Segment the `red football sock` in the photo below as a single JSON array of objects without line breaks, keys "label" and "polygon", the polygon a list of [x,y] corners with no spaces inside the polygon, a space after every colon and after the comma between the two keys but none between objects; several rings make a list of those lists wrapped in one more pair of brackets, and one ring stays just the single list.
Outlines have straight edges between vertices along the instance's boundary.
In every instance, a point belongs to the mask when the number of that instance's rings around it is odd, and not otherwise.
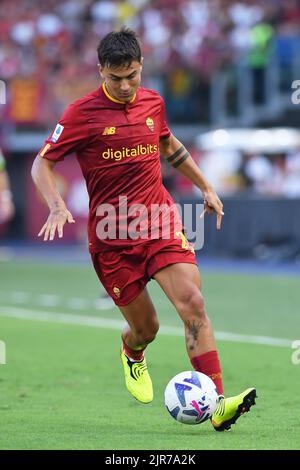
[{"label": "red football sock", "polygon": [[193,358],[191,360],[192,365],[196,371],[201,372],[205,374],[211,378],[215,384],[219,395],[223,395],[222,373],[219,359],[217,350],[213,350],[200,355]]},{"label": "red football sock", "polygon": [[127,344],[122,339],[123,345],[123,350],[126,355],[127,356],[134,361],[139,361],[143,359],[144,357],[144,350],[145,348],[137,350],[134,350],[127,346]]}]

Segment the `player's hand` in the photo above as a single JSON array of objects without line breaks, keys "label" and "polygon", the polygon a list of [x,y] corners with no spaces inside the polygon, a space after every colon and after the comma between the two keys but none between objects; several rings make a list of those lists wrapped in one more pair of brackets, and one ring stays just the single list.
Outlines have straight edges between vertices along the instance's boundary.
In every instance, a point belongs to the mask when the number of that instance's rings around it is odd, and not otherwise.
[{"label": "player's hand", "polygon": [[12,219],[15,213],[15,210],[13,202],[10,200],[6,200],[4,201],[0,201],[0,223],[5,222],[6,222]]},{"label": "player's hand", "polygon": [[223,209],[223,205],[216,192],[212,189],[209,190],[203,193],[204,199],[204,209],[200,216],[200,218],[204,217],[205,213],[209,214],[214,213],[216,213],[217,217],[217,221],[216,226],[218,230],[221,229],[222,218],[224,214]]},{"label": "player's hand", "polygon": [[44,241],[51,241],[54,239],[56,231],[57,231],[59,239],[63,237],[63,226],[67,223],[75,223],[72,214],[65,208],[55,209],[50,211],[50,213],[46,222],[40,231],[38,235],[40,238],[44,233]]}]

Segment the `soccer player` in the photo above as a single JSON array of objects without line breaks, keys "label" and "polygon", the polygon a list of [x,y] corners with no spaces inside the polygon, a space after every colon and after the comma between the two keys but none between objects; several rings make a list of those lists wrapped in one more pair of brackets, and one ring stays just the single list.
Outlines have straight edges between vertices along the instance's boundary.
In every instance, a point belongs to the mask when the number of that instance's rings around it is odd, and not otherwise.
[{"label": "soccer player", "polygon": [[[88,227],[89,247],[94,267],[100,280],[128,322],[122,334],[121,360],[123,364],[127,389],[139,402],[148,403],[153,400],[153,389],[144,354],[147,345],[155,339],[159,326],[157,315],[146,287],[147,282],[152,278],[156,280],[173,304],[184,324],[187,353],[194,369],[212,377],[220,397],[218,407],[211,420],[216,431],[228,430],[236,420],[254,404],[256,393],[255,388],[250,388],[238,395],[230,398],[224,398],[221,369],[211,323],[207,315],[200,289],[201,283],[194,251],[182,233],[182,224],[171,197],[162,184],[160,160],[160,154],[175,168],[194,183],[203,192],[205,213],[216,213],[217,230],[222,226],[223,206],[216,193],[197,166],[184,146],[169,130],[165,118],[164,101],[158,93],[140,86],[143,60],[138,39],[133,31],[125,28],[118,32],[111,32],[102,39],[98,47],[99,71],[103,81],[102,86],[69,106],[34,161],[32,172],[33,180],[46,199],[51,213],[39,234],[46,241],[52,241],[57,233],[60,239],[63,235],[64,224],[75,222],[55,186],[53,175],[53,166],[70,153],[75,152],[85,178],[90,199],[90,209]],[[143,227],[138,238],[136,216],[139,208],[145,217],[137,217]],[[163,208],[161,217],[149,215],[154,207]],[[164,230],[172,225],[170,237],[164,236]],[[103,220],[110,228],[105,234]]]},{"label": "soccer player", "polygon": [[12,194],[10,187],[10,183],[8,174],[6,170],[6,166],[4,156],[0,148],[0,223],[4,223],[10,220],[14,216],[15,210],[13,201]]}]

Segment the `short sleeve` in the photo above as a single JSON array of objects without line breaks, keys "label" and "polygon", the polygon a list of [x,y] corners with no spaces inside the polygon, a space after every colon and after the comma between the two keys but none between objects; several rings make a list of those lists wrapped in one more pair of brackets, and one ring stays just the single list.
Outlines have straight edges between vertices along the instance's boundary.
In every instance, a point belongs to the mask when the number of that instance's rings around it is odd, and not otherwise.
[{"label": "short sleeve", "polygon": [[64,159],[67,155],[78,151],[86,145],[89,135],[87,119],[86,118],[78,106],[71,104],[66,110],[53,131],[46,140],[44,145],[39,153],[41,157],[47,158],[49,160],[56,162]]},{"label": "short sleeve", "polygon": [[161,98],[161,106],[162,104],[161,113],[161,122],[160,139],[164,139],[169,137],[171,134],[171,132],[168,126],[166,117],[165,104],[163,98]]}]

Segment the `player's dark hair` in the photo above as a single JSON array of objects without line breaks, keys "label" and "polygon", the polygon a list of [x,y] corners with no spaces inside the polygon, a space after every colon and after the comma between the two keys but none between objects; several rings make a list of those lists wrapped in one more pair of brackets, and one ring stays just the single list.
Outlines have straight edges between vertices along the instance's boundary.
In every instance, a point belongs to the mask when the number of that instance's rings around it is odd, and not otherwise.
[{"label": "player's dark hair", "polygon": [[118,32],[112,31],[103,37],[98,46],[97,50],[99,62],[101,66],[108,66],[112,67],[125,66],[129,66],[134,61],[141,62],[141,53],[140,44],[136,33],[128,28],[124,27]]}]

